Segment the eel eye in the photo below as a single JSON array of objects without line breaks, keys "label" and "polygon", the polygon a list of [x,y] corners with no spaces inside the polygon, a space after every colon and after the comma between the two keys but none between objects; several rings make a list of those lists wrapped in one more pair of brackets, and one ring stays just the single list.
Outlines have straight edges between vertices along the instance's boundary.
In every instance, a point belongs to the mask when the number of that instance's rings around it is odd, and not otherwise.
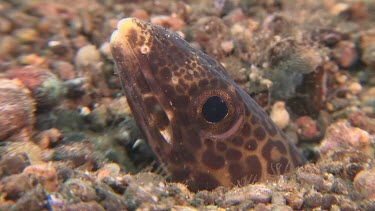
[{"label": "eel eye", "polygon": [[201,113],[206,121],[212,123],[218,123],[226,117],[228,113],[228,108],[227,104],[221,97],[217,96],[212,96],[208,98],[207,98],[202,107]]}]

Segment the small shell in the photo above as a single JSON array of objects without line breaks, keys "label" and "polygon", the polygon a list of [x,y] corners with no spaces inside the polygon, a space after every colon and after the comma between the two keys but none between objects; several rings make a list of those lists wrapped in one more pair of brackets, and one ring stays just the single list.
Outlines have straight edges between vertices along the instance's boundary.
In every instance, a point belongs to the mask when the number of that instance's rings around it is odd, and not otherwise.
[{"label": "small shell", "polygon": [[28,139],[34,122],[35,103],[33,99],[29,90],[18,80],[0,79],[0,141],[11,137],[23,139],[24,138]]},{"label": "small shell", "polygon": [[34,164],[36,165],[31,165],[25,168],[23,172],[23,174],[30,175],[34,175],[39,181],[42,186],[49,192],[53,192],[57,189],[58,183],[57,171],[56,170],[52,165],[48,164]]},{"label": "small shell", "polygon": [[25,66],[25,67],[14,69],[8,71],[8,79],[18,79],[30,90],[32,95],[36,101],[38,108],[47,108],[56,105],[59,101],[60,97],[63,95],[64,91],[61,81],[57,77],[57,76],[47,69],[44,69],[33,66]]}]

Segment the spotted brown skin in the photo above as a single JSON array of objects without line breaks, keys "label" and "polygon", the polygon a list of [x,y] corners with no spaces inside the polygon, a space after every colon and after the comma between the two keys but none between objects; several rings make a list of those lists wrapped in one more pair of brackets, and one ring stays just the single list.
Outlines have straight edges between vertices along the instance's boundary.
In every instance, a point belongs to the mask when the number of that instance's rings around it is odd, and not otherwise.
[{"label": "spotted brown skin", "polygon": [[218,62],[202,52],[191,47],[186,41],[174,34],[164,29],[134,18],[122,19],[118,24],[118,29],[111,36],[111,48],[119,76],[133,114],[146,139],[148,144],[173,180],[186,183],[191,190],[213,189],[220,185],[227,186],[236,185],[241,181],[247,180],[253,182],[266,179],[273,175],[283,174],[291,171],[305,162],[303,157],[252,98],[237,86]]}]

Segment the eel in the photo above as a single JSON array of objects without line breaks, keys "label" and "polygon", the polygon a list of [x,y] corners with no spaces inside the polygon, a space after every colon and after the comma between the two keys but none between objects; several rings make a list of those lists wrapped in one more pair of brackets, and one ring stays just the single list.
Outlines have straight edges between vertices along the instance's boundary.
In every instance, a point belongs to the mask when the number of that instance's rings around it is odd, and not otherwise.
[{"label": "eel", "polygon": [[117,29],[112,33],[110,43],[112,53],[118,75],[134,117],[145,138],[147,143],[172,180],[186,184],[189,189],[194,191],[203,190],[211,190],[219,186],[234,186],[245,182],[250,183],[268,179],[274,175],[280,175],[292,171],[306,162],[304,157],[254,100],[233,81],[220,63],[201,51],[193,48],[182,38],[165,29],[135,18],[125,18],[118,22]]}]

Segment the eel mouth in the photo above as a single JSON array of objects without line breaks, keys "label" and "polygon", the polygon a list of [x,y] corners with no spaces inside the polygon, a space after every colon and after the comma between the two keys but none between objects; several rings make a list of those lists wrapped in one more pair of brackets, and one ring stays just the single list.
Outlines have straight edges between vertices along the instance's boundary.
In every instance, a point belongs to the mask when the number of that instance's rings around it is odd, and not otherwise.
[{"label": "eel mouth", "polygon": [[143,33],[144,29],[141,28],[139,24],[137,24],[138,20],[133,18],[127,18],[119,21],[117,25],[117,29],[112,34],[110,40],[111,50],[116,66],[116,71],[119,76],[120,81],[126,96],[133,115],[136,120],[139,127],[143,129],[144,135],[147,137],[151,136],[150,131],[147,130],[150,120],[147,115],[147,109],[144,102],[144,97],[146,93],[152,93],[148,82],[143,71],[148,68],[147,60],[145,60],[137,50],[139,48],[139,34]]},{"label": "eel mouth", "polygon": [[[119,21],[117,25],[117,30],[113,32],[110,41],[112,54],[115,61],[119,77],[130,107],[138,125],[141,129],[148,142],[152,139],[162,136],[166,143],[170,145],[172,138],[172,127],[169,123],[173,117],[172,113],[168,111],[170,106],[169,101],[164,95],[161,89],[161,82],[156,79],[155,72],[160,67],[151,64],[150,57],[154,57],[162,51],[155,51],[155,44],[159,42],[160,37],[154,35],[157,30],[147,23],[135,18],[127,18]],[[164,34],[158,34],[161,36]]]}]

